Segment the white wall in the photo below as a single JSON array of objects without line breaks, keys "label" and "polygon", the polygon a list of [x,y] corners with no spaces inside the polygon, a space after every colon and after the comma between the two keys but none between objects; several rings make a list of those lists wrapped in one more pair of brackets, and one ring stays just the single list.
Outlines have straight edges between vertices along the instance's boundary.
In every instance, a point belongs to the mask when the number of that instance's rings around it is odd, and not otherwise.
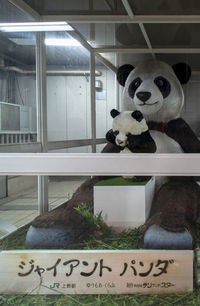
[{"label": "white wall", "polygon": [[66,92],[65,87],[66,89],[66,81],[64,77],[48,77],[47,80],[47,105],[48,133],[48,139],[49,141],[56,140],[63,140],[67,139],[66,119],[67,115]]},{"label": "white wall", "polygon": [[103,82],[103,91],[105,91],[106,96],[106,100],[100,100],[96,99],[96,128],[97,138],[104,138],[106,133],[112,126],[112,118],[110,114],[111,109],[116,108],[116,104],[115,93],[116,89],[115,88],[116,84],[115,79],[115,74],[111,71],[106,69],[101,71],[102,72],[102,76],[95,79],[100,80]]},{"label": "white wall", "polygon": [[85,77],[79,76],[73,76],[68,77],[64,76],[48,76],[47,79],[47,106],[48,128],[48,140],[53,141],[70,139],[83,139],[91,137],[90,128],[90,109],[89,88],[89,84]]},{"label": "white wall", "polygon": [[[36,100],[36,80],[34,76],[16,76],[15,89],[15,99],[14,104],[24,105],[23,112],[29,112],[29,120],[27,116],[27,118],[29,122],[31,131],[36,131],[37,129],[37,121]],[[27,128],[23,129],[22,127],[22,130],[27,130]],[[25,107],[28,106],[28,108]],[[25,115],[24,118],[26,117]]]},{"label": "white wall", "polygon": [[91,119],[90,94],[89,81],[83,76],[78,76],[74,77],[66,77],[67,105],[67,116],[66,120],[67,126],[67,139],[84,139],[91,138]]},{"label": "white wall", "polygon": [[[47,79],[47,97],[48,119],[48,137],[49,141],[53,141],[69,139],[84,139],[91,138],[91,118],[90,95],[90,89],[88,79],[84,76],[49,76]],[[105,68],[102,72],[102,76],[96,78],[97,80],[101,80],[103,83],[103,90],[106,95],[106,99],[102,100],[96,100],[96,118],[97,138],[105,137],[106,132],[111,128],[112,119],[110,115],[110,110],[115,107],[115,74]]]},{"label": "white wall", "polygon": [[[90,94],[90,88],[89,77],[81,76],[47,76],[47,101],[48,123],[48,140],[53,141],[91,138],[91,117]],[[103,87],[103,99],[96,99],[96,118],[97,138],[104,138],[106,133],[111,127],[112,123],[112,119],[110,115],[110,110],[116,107],[115,100],[115,86],[116,86],[114,73],[107,69],[99,70],[103,73],[103,74],[95,79],[102,81]],[[35,77],[29,76],[19,76],[16,88],[16,96],[15,103],[31,107],[32,111],[32,129],[36,128],[36,86]]]}]

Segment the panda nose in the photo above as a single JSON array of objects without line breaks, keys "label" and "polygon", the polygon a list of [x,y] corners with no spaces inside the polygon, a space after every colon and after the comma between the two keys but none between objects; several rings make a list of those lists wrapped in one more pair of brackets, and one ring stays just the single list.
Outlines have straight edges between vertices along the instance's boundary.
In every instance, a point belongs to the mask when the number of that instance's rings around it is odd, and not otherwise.
[{"label": "panda nose", "polygon": [[143,102],[145,102],[151,97],[151,93],[149,92],[140,91],[140,93],[139,91],[136,95],[140,101],[141,100]]}]

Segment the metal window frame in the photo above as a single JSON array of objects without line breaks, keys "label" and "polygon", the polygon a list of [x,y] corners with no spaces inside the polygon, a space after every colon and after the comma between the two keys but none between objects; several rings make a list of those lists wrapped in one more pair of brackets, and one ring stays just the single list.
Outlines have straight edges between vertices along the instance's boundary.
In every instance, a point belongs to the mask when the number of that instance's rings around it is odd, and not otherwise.
[{"label": "metal window frame", "polygon": [[62,175],[72,175],[77,176],[81,175],[85,176],[92,175],[132,175],[179,176],[199,176],[200,172],[200,154],[172,154],[126,154],[78,153],[68,154],[62,153],[11,153],[5,154],[1,153],[0,156],[1,164],[0,171],[0,175],[53,175],[57,176]]},{"label": "metal window frame", "polygon": [[129,18],[131,17],[127,15],[83,15],[79,14],[81,15],[41,15],[41,21],[66,21],[70,23],[133,23],[137,24],[141,22],[142,24],[149,23],[159,24],[162,23],[178,23],[178,24],[182,23],[186,24],[191,23],[200,23],[200,15],[136,15],[135,14],[134,19]]},{"label": "metal window frame", "polygon": [[[41,142],[41,152],[45,153],[48,152],[48,145],[47,122],[47,93],[46,70],[46,57],[45,36],[45,32],[37,32],[36,35],[36,86],[37,108],[37,139],[40,144]],[[48,200],[48,176],[40,175],[38,177],[38,206],[39,214],[41,214],[48,211],[49,207]]]},{"label": "metal window frame", "polygon": [[[44,42],[45,36],[45,32],[36,33],[36,85],[37,107],[37,129],[38,143],[36,144],[27,145],[5,146],[1,145],[2,151],[12,151],[17,150],[20,152],[31,152],[31,150],[42,152],[44,153],[51,149],[58,149],[63,148],[66,144],[68,147],[81,146],[86,144],[91,145],[93,154],[96,152],[96,145],[100,143],[104,143],[105,139],[96,139],[96,107],[95,84],[95,57],[103,63],[107,67],[116,73],[116,68],[110,62],[103,58],[100,54],[96,54],[94,50],[84,39],[79,32],[74,32],[74,38],[78,39],[81,43],[90,53],[90,92],[91,114],[91,127],[92,139],[88,139],[87,141],[81,140],[76,140],[57,142],[48,142],[47,127],[47,104],[46,81],[46,51]],[[39,213],[41,214],[48,211],[48,176],[42,173],[38,173],[38,203]],[[30,15],[34,20],[41,20],[41,16],[22,0],[10,0],[8,1],[24,12]],[[36,175],[35,171],[32,175]],[[26,176],[26,173],[22,174]]]},{"label": "metal window frame", "polygon": [[[23,153],[19,154],[11,153],[5,154],[1,153],[0,156],[2,163],[0,170],[1,175],[48,175],[123,175],[128,175],[132,174],[143,175],[200,175],[200,154],[139,154],[126,156],[122,154],[69,154],[37,153]],[[101,48],[92,48],[85,40],[80,33],[75,32],[76,37],[90,53],[91,59],[91,80],[94,84],[94,60],[95,56],[105,65],[110,69],[116,73],[117,67],[113,65],[100,54],[105,52],[126,53],[151,53],[154,58],[156,53],[200,53],[200,48],[153,48],[145,29],[145,23],[200,23],[200,15],[194,15],[187,16],[179,15],[168,15],[158,16],[150,15],[146,16],[142,15],[135,15],[130,6],[128,0],[121,0],[126,10],[127,15],[70,15],[45,15],[41,16],[22,0],[7,0],[23,11],[29,14],[33,19],[43,21],[66,21],[73,25],[73,23],[134,23],[139,25],[143,36],[147,44],[147,48],[122,48],[106,46]],[[95,151],[95,146],[96,136],[94,114],[95,116],[94,93],[94,89],[92,85],[90,91],[92,116],[92,139],[93,151]],[[48,143],[47,150],[55,145],[55,141],[54,144]],[[40,181],[40,187],[44,190],[44,184]],[[63,146],[65,142],[56,145]]]},{"label": "metal window frame", "polygon": [[81,10],[79,15],[39,15],[38,13],[22,0],[7,0],[11,3],[17,7],[24,12],[28,14],[33,18],[38,21],[65,21],[69,23],[73,26],[73,23],[131,23],[138,24],[140,28],[142,34],[147,44],[147,48],[118,48],[109,46],[104,48],[92,48],[78,32],[78,39],[89,51],[94,52],[96,57],[101,61],[110,69],[116,72],[117,68],[111,64],[108,60],[104,59],[99,53],[109,52],[124,53],[151,53],[154,59],[157,53],[176,53],[183,54],[185,53],[196,54],[200,53],[200,48],[153,48],[145,28],[145,24],[178,23],[178,24],[183,23],[185,24],[200,23],[200,15],[135,15],[128,1],[129,0],[121,0],[127,14],[128,15],[81,15]]}]

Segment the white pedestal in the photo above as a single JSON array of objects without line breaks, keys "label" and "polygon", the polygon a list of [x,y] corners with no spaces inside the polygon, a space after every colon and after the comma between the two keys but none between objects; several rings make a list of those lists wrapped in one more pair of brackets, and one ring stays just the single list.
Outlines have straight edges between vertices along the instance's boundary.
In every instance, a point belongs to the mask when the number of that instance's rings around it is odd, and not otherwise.
[{"label": "white pedestal", "polygon": [[105,222],[110,226],[112,226],[115,230],[120,231],[130,228],[134,228],[139,226],[143,224],[148,218],[150,213],[151,205],[153,199],[155,186],[155,179],[153,176],[146,184],[142,185],[108,186],[94,186],[94,215],[102,212],[102,216]]}]

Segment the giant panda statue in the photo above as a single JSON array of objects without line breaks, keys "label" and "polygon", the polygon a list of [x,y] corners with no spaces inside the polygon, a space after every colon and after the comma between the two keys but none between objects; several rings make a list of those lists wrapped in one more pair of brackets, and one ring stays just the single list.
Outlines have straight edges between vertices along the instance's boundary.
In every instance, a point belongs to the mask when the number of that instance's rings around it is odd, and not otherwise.
[{"label": "giant panda statue", "polygon": [[[122,101],[122,110],[140,110],[147,122],[151,135],[155,142],[156,146],[156,153],[200,153],[200,143],[198,139],[187,123],[180,117],[184,102],[184,94],[181,84],[186,84],[189,80],[191,73],[191,68],[182,62],[171,67],[166,63],[158,61],[148,61],[140,64],[136,67],[129,65],[123,65],[118,70],[117,78],[120,84],[124,87]],[[152,205],[151,216],[145,227],[144,234],[144,247],[160,249],[164,248],[171,249],[191,249],[195,246],[196,228],[196,221],[198,216],[200,200],[200,189],[194,178],[188,177],[171,177],[166,178],[157,178],[155,196]],[[110,143],[103,151],[108,152],[112,152],[112,146]]]},{"label": "giant panda statue", "polygon": [[[200,142],[187,123],[180,117],[182,108],[184,104],[184,96],[181,84],[188,83],[191,73],[190,67],[182,63],[171,66],[166,63],[157,61],[140,62],[135,68],[131,65],[124,65],[120,67],[117,72],[117,81],[124,87],[122,99],[122,111],[140,111],[143,115],[146,121],[152,137],[155,143],[157,153],[200,153]],[[150,217],[144,228],[144,235],[143,239],[145,248],[168,249],[192,249],[195,245],[196,231],[195,227],[199,209],[200,193],[200,189],[198,185],[192,177],[173,177],[164,179],[157,178],[157,184]],[[28,247],[61,247],[85,237],[89,230],[82,217],[73,209],[82,203],[86,203],[89,207],[93,207],[93,185],[101,178],[95,177],[83,183],[75,193],[70,201],[59,208],[39,216],[33,221],[26,238],[26,243]],[[120,152],[120,148],[116,143],[108,142],[102,152],[107,153]],[[135,152],[152,152],[141,147]]]}]

